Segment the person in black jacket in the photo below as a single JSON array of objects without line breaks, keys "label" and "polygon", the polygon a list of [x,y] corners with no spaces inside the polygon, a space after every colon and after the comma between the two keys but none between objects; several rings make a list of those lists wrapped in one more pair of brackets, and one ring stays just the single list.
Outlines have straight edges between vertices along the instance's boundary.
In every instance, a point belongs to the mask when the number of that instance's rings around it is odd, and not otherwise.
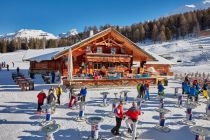
[{"label": "person in black jacket", "polygon": [[54,88],[52,87],[49,91],[47,98],[47,104],[51,104],[56,101],[56,98],[54,94]]}]

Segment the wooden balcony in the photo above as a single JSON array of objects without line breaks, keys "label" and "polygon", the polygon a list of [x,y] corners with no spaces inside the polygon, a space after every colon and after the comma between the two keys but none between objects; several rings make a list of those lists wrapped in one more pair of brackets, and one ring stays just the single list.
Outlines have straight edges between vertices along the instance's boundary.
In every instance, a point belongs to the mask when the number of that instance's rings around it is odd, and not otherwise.
[{"label": "wooden balcony", "polygon": [[86,61],[89,62],[120,62],[127,63],[131,62],[132,55],[122,54],[113,54],[97,53],[86,53]]}]

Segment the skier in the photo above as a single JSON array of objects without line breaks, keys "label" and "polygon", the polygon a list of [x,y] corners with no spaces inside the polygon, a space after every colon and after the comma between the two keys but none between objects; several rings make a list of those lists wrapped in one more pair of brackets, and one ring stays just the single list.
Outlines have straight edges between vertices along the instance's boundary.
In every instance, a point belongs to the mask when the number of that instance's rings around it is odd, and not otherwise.
[{"label": "skier", "polygon": [[115,135],[119,135],[119,130],[121,126],[122,119],[124,118],[123,103],[123,101],[120,101],[119,105],[117,107],[115,112],[116,118],[116,125],[111,131],[112,134]]},{"label": "skier", "polygon": [[208,87],[207,80],[204,80],[204,83],[202,89],[204,98],[208,99]]},{"label": "skier", "polygon": [[43,90],[37,95],[38,101],[38,105],[37,112],[41,112],[42,110],[41,106],[43,105],[44,101],[44,100],[46,97],[46,95],[44,91]]},{"label": "skier", "polygon": [[51,72],[52,82],[53,84],[55,81],[55,72]]},{"label": "skier", "polygon": [[150,100],[149,89],[149,84],[148,83],[144,83],[146,84],[144,85],[146,94],[145,95],[145,100],[148,100],[146,99]]},{"label": "skier", "polygon": [[131,134],[132,134],[133,131],[134,138],[137,139],[136,135],[136,131],[137,127],[138,116],[141,115],[141,111],[136,107],[136,103],[134,101],[132,104],[132,107],[128,109],[128,112],[127,110],[126,115],[128,118],[126,121],[126,125],[128,129],[128,133]]},{"label": "skier", "polygon": [[143,82],[140,87],[140,98],[143,99],[145,95],[145,86]]},{"label": "skier", "polygon": [[[70,100],[68,105],[69,108],[71,108],[73,105],[76,105],[76,101],[78,100],[76,99],[77,97],[76,97],[77,95],[74,93],[74,86],[72,85],[70,86],[70,89],[69,89],[69,98]],[[73,101],[74,101],[74,102]],[[73,103],[72,103],[73,102]]]},{"label": "skier", "polygon": [[140,90],[142,83],[140,82],[137,86],[137,88],[138,96],[136,96],[140,98]]},{"label": "skier", "polygon": [[13,67],[14,69],[14,62],[12,62]]},{"label": "skier", "polygon": [[48,93],[47,100],[47,104],[51,104],[50,105],[54,102],[55,102],[56,98],[54,94],[54,88],[52,86]]},{"label": "skier", "polygon": [[84,102],[85,102],[86,97],[87,93],[87,88],[86,87],[82,87],[80,91],[81,96],[82,94],[81,101]]},{"label": "skier", "polygon": [[9,71],[9,65],[8,64],[6,65],[7,71]]},{"label": "skier", "polygon": [[182,83],[182,94],[186,93],[185,92],[184,88],[185,84],[184,80]]},{"label": "skier", "polygon": [[197,80],[194,80],[193,83],[194,86],[195,84],[195,90],[196,88],[195,93],[195,102],[199,102],[198,101],[200,90],[200,88]]},{"label": "skier", "polygon": [[57,102],[60,106],[60,97],[62,93],[62,87],[61,89],[60,85],[59,83],[56,89],[57,101]]},{"label": "skier", "polygon": [[20,70],[18,66],[16,72],[17,70],[17,74],[18,74]]},{"label": "skier", "polygon": [[159,96],[163,96],[164,94],[164,90],[165,88],[163,86],[161,81],[158,81],[158,94]]},{"label": "skier", "polygon": [[192,102],[194,97],[195,99],[196,91],[196,85],[193,84],[190,88],[190,99]]}]

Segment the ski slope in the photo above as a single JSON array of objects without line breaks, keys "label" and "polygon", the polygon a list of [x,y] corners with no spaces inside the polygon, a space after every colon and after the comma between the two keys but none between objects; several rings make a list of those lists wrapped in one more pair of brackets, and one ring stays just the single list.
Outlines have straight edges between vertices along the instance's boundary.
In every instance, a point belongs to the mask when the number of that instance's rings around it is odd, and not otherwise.
[{"label": "ski slope", "polygon": [[[166,57],[170,57],[172,62],[176,63],[177,64],[172,67],[172,71],[176,73],[198,72],[203,72],[210,73],[210,68],[209,70],[210,64],[210,37],[201,37],[197,38],[191,38],[176,40],[174,41],[154,44],[148,43],[144,44],[140,44],[138,45],[144,49],[145,49],[158,54],[166,58]],[[176,61],[181,61],[182,62],[178,62]]]}]

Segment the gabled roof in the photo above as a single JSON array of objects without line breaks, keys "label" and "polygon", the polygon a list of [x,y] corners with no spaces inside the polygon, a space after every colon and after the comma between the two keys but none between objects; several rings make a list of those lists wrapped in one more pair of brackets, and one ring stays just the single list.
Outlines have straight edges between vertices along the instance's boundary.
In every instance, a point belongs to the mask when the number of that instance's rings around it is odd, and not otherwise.
[{"label": "gabled roof", "polygon": [[122,38],[130,44],[135,48],[135,52],[133,53],[136,53],[136,51],[141,52],[141,54],[149,58],[147,59],[149,60],[156,61],[156,58],[154,57],[149,53],[142,49],[137,45],[129,39],[124,36],[116,30],[115,29],[111,27],[98,33],[83,40],[71,46],[62,47],[58,48],[41,49],[35,50],[36,49],[31,49],[27,51],[23,58],[24,61],[36,61],[38,62],[46,60],[50,60],[57,59],[61,57],[67,53],[68,53],[70,47],[71,48],[73,52],[76,49],[80,47],[84,44],[88,43],[88,42],[93,40],[94,39],[100,38],[107,34],[111,32],[115,34],[122,39]]},{"label": "gabled roof", "polygon": [[66,46],[66,47],[53,48],[43,49],[31,49],[27,50],[27,51],[23,57],[22,60],[25,61],[35,61],[39,62],[41,61],[52,60],[53,57],[60,52],[61,52],[66,49],[70,48],[70,46]]},{"label": "gabled roof", "polygon": [[[120,33],[116,30],[114,28],[110,27],[111,28],[107,28],[107,29],[100,32],[83,40],[71,46],[72,50],[73,51],[78,48],[92,40],[95,39],[99,38],[105,35],[106,35],[111,32],[116,34],[118,36],[122,38],[130,44],[138,51],[142,52],[145,56],[147,56],[149,60],[151,60],[155,61],[156,59],[151,55],[142,49],[137,45],[129,39]],[[57,59],[59,58],[69,51],[69,49],[66,49],[62,51],[57,54],[52,58]]]}]

